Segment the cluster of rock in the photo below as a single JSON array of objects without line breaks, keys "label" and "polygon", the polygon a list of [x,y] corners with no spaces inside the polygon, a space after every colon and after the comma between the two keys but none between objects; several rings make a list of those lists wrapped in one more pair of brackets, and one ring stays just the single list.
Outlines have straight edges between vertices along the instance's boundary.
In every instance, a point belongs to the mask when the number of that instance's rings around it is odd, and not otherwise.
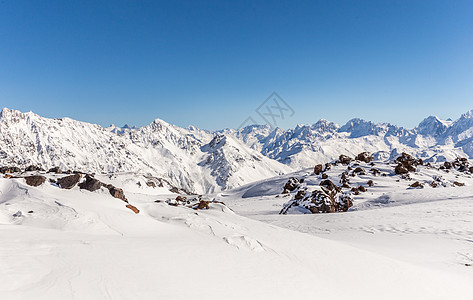
[{"label": "cluster of rock", "polygon": [[395,159],[395,163],[397,163],[397,164],[394,170],[396,174],[407,174],[410,172],[414,172],[417,170],[417,166],[419,166],[423,165],[423,163],[422,159],[417,159],[412,156],[408,154],[403,152],[400,156]]},{"label": "cluster of rock", "polygon": [[[203,200],[201,194],[197,197],[192,198],[188,199],[187,197],[178,195],[175,199],[169,199],[164,202],[168,204],[168,205],[175,206],[181,206],[194,209],[194,210],[209,209],[211,204],[213,204],[217,203],[225,205],[223,202],[217,201],[215,199],[210,201],[206,200]],[[160,202],[159,200],[155,202]]]},{"label": "cluster of rock", "polygon": [[[95,178],[90,174],[85,174],[85,179],[81,183],[82,175],[80,172],[75,172],[74,174],[65,176],[55,179],[51,178],[49,181],[54,184],[63,189],[71,189],[77,185],[81,189],[87,190],[93,192],[103,187],[109,191],[110,195],[127,203],[129,203],[122,189],[116,187],[111,184],[106,184]],[[47,179],[46,176],[40,175],[31,175],[27,176],[22,176],[27,184],[34,187],[37,187],[45,183]],[[49,171],[51,173],[61,174],[62,173],[59,168],[54,168]],[[140,211],[135,207],[129,204],[126,207],[137,213]],[[28,168],[27,167],[27,171],[40,171],[40,169]],[[9,168],[2,169],[10,171],[13,170],[18,171],[10,167]],[[9,178],[22,178],[17,176],[9,176]]]},{"label": "cluster of rock", "polygon": [[295,194],[291,200],[285,204],[279,214],[286,214],[292,209],[297,209],[304,213],[308,212],[313,213],[323,213],[346,212],[353,204],[352,198],[347,193],[340,193],[341,189],[328,179],[321,182],[319,187],[314,190],[309,192],[302,179],[300,180],[292,176],[285,185],[284,189],[288,191],[295,192]]}]

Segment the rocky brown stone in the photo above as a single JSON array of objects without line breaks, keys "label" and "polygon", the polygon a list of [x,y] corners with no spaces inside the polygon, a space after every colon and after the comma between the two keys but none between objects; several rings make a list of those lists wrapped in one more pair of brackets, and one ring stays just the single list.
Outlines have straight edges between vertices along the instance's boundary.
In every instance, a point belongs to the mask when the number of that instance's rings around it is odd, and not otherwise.
[{"label": "rocky brown stone", "polygon": [[401,164],[398,164],[395,168],[395,173],[398,174],[405,174],[409,173],[409,170]]},{"label": "rocky brown stone", "polygon": [[54,168],[50,168],[48,172],[51,173],[61,174],[62,172],[60,168],[58,167],[52,167]]},{"label": "rocky brown stone", "polygon": [[367,183],[368,186],[370,187],[374,186],[374,184],[373,180],[369,180]]},{"label": "rocky brown stone", "polygon": [[21,169],[17,167],[1,167],[0,169],[0,173],[4,173],[2,174],[9,173],[20,173],[21,171]]},{"label": "rocky brown stone", "polygon": [[197,204],[198,205],[194,207],[195,210],[204,209],[209,209],[209,205],[210,201],[200,200],[201,201]]},{"label": "rocky brown stone", "polygon": [[80,183],[79,184],[80,189],[85,189],[92,192],[97,190],[104,185],[103,184],[103,183],[98,180],[94,178],[89,175],[86,175],[86,179],[84,182]]},{"label": "rocky brown stone", "polygon": [[145,184],[149,187],[151,187],[156,188],[156,184],[154,182],[150,181]]},{"label": "rocky brown stone", "polygon": [[295,196],[294,197],[295,200],[298,200],[303,199],[306,194],[306,191],[304,190],[299,190]]},{"label": "rocky brown stone", "polygon": [[129,204],[125,206],[127,207],[125,208],[128,208],[134,212],[136,214],[140,213],[139,212],[139,210],[134,206]]},{"label": "rocky brown stone", "polygon": [[112,196],[121,200],[125,202],[128,202],[122,189],[112,186],[113,187],[109,188],[109,192]]},{"label": "rocky brown stone", "polygon": [[340,155],[339,158],[340,163],[345,164],[343,165],[348,165],[352,160],[353,159],[345,155]]},{"label": "rocky brown stone", "polygon": [[328,180],[324,180],[320,182],[320,186],[324,187],[329,190],[331,191],[336,190],[334,191],[338,191],[338,187],[331,181],[327,179]]},{"label": "rocky brown stone", "polygon": [[71,175],[60,178],[57,179],[57,183],[61,188],[66,189],[70,189],[74,187],[80,180],[81,176],[80,174],[73,174],[75,175]]},{"label": "rocky brown stone", "polygon": [[417,181],[415,182],[414,183],[410,185],[410,187],[415,188],[424,188],[424,185],[421,183]]},{"label": "rocky brown stone", "polygon": [[322,164],[319,164],[314,167],[314,171],[315,175],[318,175],[322,173],[323,169],[323,168]]},{"label": "rocky brown stone", "polygon": [[26,176],[25,178],[26,184],[36,187],[41,185],[42,184],[46,181],[46,177],[39,175],[34,175],[30,176]]},{"label": "rocky brown stone", "polygon": [[321,179],[327,179],[328,177],[329,176],[325,173],[323,173],[321,177],[323,178]]},{"label": "rocky brown stone", "polygon": [[355,159],[359,161],[366,162],[364,163],[369,163],[373,161],[373,157],[370,153],[366,152],[361,152],[363,153],[358,154]]},{"label": "rocky brown stone", "polygon": [[25,168],[25,172],[40,171],[42,170],[42,168],[38,166],[32,165],[29,166]]},{"label": "rocky brown stone", "polygon": [[298,186],[299,188],[299,180],[297,178],[293,177],[289,178],[289,179],[284,186],[284,189],[290,191],[294,191]]},{"label": "rocky brown stone", "polygon": [[360,192],[366,192],[367,191],[365,187],[363,186],[359,186],[358,189]]},{"label": "rocky brown stone", "polygon": [[465,184],[457,181],[455,181],[452,183],[456,186],[465,186]]}]

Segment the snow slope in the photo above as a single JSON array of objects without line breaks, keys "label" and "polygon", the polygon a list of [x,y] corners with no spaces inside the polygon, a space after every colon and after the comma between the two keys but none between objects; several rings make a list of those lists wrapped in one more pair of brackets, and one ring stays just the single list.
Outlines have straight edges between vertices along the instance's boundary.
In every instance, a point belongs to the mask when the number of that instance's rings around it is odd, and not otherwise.
[{"label": "snow slope", "polygon": [[[48,182],[36,188],[25,185],[24,179],[0,179],[0,299],[7,299],[285,299],[317,298],[336,299],[470,299],[472,291],[471,274],[441,270],[409,261],[378,247],[367,249],[344,242],[328,240],[326,235],[306,234],[285,229],[240,216],[222,204],[212,204],[210,210],[196,211],[188,208],[171,206],[155,200],[163,200],[173,195],[154,195],[125,192],[130,202],[141,210],[137,215],[123,206],[126,204],[103,191],[91,192],[77,189],[63,190]],[[273,214],[274,220],[278,217],[286,228],[301,222],[313,228],[334,226],[334,231],[347,225],[323,221],[322,217],[301,215],[283,216]],[[231,203],[238,202],[242,204],[258,196],[251,197],[224,197]],[[247,193],[249,186],[230,193]],[[238,205],[229,205],[238,212]],[[471,221],[471,215],[461,219]],[[314,217],[309,220],[298,217]]]}]

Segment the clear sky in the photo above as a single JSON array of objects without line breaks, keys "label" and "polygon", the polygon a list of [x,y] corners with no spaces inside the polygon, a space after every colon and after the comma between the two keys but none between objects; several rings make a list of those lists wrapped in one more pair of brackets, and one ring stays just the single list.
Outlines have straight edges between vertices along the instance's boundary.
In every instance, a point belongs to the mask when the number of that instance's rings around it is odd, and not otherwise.
[{"label": "clear sky", "polygon": [[299,123],[313,123],[322,117],[341,124],[356,116],[377,122],[386,121],[400,126],[413,127],[426,116],[434,114],[444,118],[455,118],[473,108],[473,1],[380,1],[132,1],[0,0],[0,106],[34,112],[47,117],[70,117],[107,126],[112,123],[117,124],[146,125],[157,117],[182,127],[192,124],[205,129],[236,128],[250,115],[258,123],[263,122],[254,111],[275,90],[294,110],[294,115],[277,124],[284,128],[292,127]]}]

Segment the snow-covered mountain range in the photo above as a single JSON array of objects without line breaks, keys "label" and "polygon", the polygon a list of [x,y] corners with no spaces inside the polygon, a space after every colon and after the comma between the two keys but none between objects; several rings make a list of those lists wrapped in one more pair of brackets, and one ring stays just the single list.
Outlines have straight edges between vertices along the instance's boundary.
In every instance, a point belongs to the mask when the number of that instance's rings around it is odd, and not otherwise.
[{"label": "snow-covered mountain range", "polygon": [[450,160],[459,156],[473,158],[473,110],[463,114],[457,121],[445,121],[433,116],[426,118],[415,129],[407,129],[385,123],[377,124],[356,118],[341,126],[326,120],[321,120],[312,125],[301,125],[289,130],[273,129],[264,125],[254,125],[236,130],[230,129],[212,132],[192,127],[182,128],[157,119],[150,124],[139,128],[127,126],[121,128],[114,126],[106,128],[97,125],[65,118],[57,119],[44,118],[31,112],[25,113],[4,108],[0,117],[0,165],[39,165],[46,169],[57,166],[61,168],[87,172],[106,173],[130,172],[149,175],[167,180],[177,187],[196,193],[206,193],[238,187],[244,184],[333,160],[341,154],[354,155],[364,151],[372,152],[377,160],[384,160],[393,158],[403,151],[432,162]]}]

